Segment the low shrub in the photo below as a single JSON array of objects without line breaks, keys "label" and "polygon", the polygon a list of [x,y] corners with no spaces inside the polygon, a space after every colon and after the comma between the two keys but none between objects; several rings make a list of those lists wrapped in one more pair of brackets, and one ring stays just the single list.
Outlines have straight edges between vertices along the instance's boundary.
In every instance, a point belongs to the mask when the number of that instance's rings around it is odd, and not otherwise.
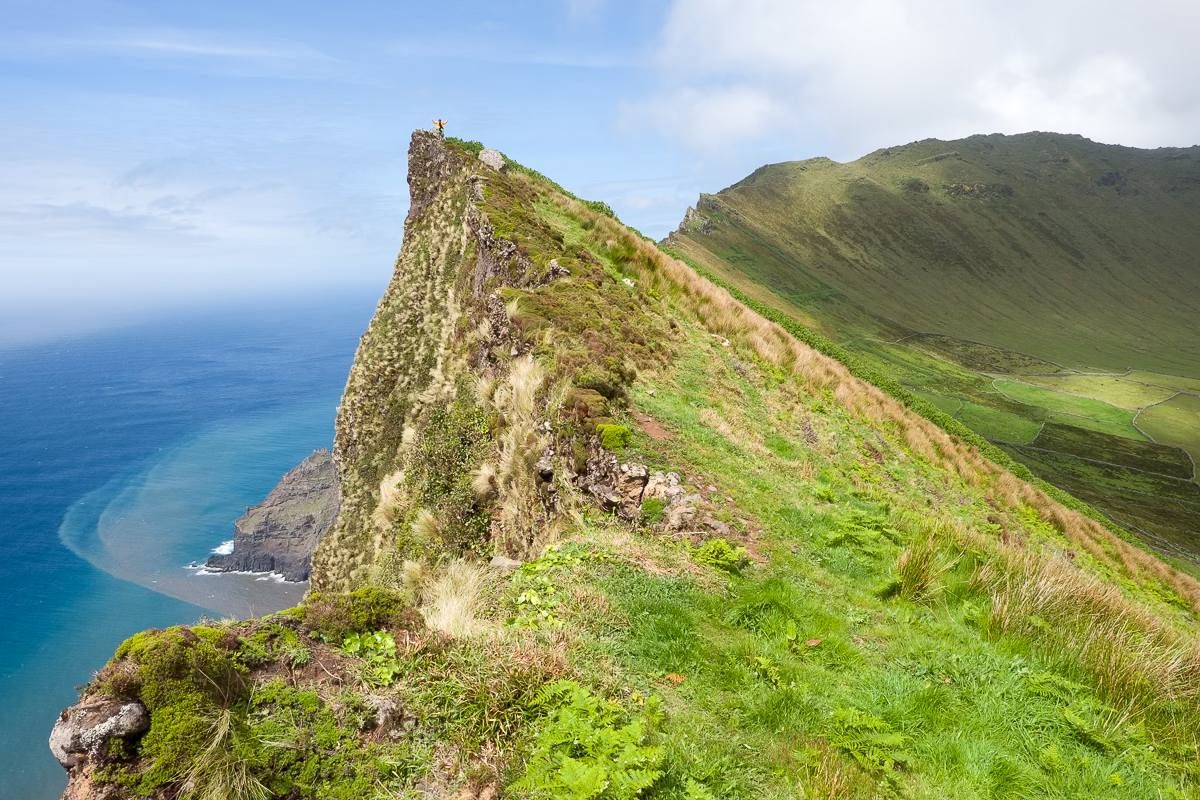
[{"label": "low shrub", "polygon": [[349,634],[388,628],[407,630],[419,629],[422,624],[419,614],[408,606],[403,595],[394,591],[368,585],[347,594],[312,593],[301,607],[303,624],[315,636],[323,641],[341,643]]},{"label": "low shrub", "polygon": [[601,445],[606,449],[612,451],[618,451],[628,446],[631,440],[631,431],[627,426],[614,423],[601,423],[596,426]]}]

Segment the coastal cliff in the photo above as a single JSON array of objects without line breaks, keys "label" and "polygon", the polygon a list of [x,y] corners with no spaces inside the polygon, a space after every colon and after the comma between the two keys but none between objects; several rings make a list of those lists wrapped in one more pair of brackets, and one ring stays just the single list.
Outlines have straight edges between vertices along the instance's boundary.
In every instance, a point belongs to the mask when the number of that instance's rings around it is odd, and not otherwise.
[{"label": "coastal cliff", "polygon": [[251,508],[235,522],[235,536],[230,553],[215,553],[206,561],[205,568],[214,571],[232,571],[276,574],[289,581],[305,581],[309,578],[311,557],[320,539],[333,524],[339,508],[339,485],[331,452],[322,449],[316,451],[287,473],[261,503]]},{"label": "coastal cliff", "polygon": [[337,417],[334,451],[341,496],[339,515],[313,555],[310,593],[299,607],[266,617],[143,631],[124,642],[55,725],[51,748],[70,775],[67,799],[348,800],[352,798],[682,800],[818,797],[1062,796],[1185,797],[1200,779],[1194,721],[1200,717],[1200,584],[1130,542],[1084,505],[1029,479],[964,430],[931,420],[786,329],[760,316],[620,222],[603,203],[582,201],[545,177],[476,144],[417,131],[409,149],[410,210],[394,276],[360,344]]}]

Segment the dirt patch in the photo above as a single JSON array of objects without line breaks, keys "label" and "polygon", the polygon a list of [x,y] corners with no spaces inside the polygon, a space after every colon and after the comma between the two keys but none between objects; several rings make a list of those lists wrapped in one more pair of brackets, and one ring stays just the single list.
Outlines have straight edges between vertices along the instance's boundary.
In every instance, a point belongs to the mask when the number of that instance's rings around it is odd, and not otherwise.
[{"label": "dirt patch", "polygon": [[670,433],[658,422],[651,417],[640,412],[634,411],[632,417],[642,431],[655,440],[664,440],[670,438]]}]

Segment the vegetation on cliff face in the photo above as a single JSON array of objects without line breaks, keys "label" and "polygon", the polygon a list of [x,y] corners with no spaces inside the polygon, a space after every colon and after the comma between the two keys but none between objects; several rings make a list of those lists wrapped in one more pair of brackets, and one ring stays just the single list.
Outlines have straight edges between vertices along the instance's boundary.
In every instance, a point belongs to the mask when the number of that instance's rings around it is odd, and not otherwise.
[{"label": "vegetation on cliff face", "polygon": [[977,136],[954,142],[929,140],[881,150],[844,165],[821,159],[768,165],[716,195],[702,195],[667,246],[762,310],[774,312],[819,333],[989,439],[1042,477],[1088,501],[1165,553],[1199,562],[1200,488],[1195,471],[1200,352],[1191,330],[1200,311],[1200,273],[1195,269],[1200,198],[1200,149],[1139,150],[1098,144],[1076,136],[1034,133],[1017,136]]},{"label": "vegetation on cliff face", "polygon": [[139,741],[115,740],[72,773],[72,786],[113,790],[115,797],[556,798],[1196,797],[1200,759],[1200,586],[1087,514],[987,457],[985,444],[950,424],[946,430],[730,296],[611,217],[524,168],[494,171],[478,163],[476,146],[417,132],[409,159],[413,204],[394,281],[362,342],[338,420],[335,454],[343,481],[343,514],[313,560],[314,591],[300,608],[269,618],[142,633],[123,645],[86,692],[145,704],[152,726]]}]

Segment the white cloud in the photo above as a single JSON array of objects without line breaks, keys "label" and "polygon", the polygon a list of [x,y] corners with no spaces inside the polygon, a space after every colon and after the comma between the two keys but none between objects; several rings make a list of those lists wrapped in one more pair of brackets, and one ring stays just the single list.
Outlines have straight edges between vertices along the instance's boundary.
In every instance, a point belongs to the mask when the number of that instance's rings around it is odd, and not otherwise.
[{"label": "white cloud", "polygon": [[621,123],[628,127],[650,125],[663,130],[668,130],[691,147],[706,153],[716,153],[729,142],[761,136],[780,114],[773,96],[765,90],[749,85],[701,89],[688,86],[669,91],[645,101],[624,106],[621,110]]},{"label": "white cloud", "polygon": [[[979,0],[968,4],[922,0],[674,0],[659,38],[656,61],[659,90],[636,105],[659,130],[707,152],[759,137],[765,127],[831,143],[839,157],[927,136],[954,137],[977,132],[1048,130],[1082,133],[1098,140],[1145,146],[1194,144],[1200,126],[1200,4],[1178,0],[1145,0],[1139,3],[1056,0]],[[730,119],[727,112],[740,110],[746,119]]]}]

